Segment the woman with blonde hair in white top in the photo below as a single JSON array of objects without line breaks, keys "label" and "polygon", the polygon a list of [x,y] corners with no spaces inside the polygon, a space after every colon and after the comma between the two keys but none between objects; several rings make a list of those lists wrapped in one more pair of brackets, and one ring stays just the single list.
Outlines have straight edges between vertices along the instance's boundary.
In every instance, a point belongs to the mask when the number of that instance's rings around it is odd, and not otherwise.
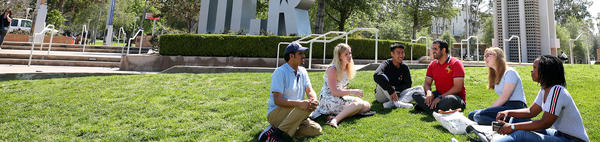
[{"label": "woman with blonde hair in white top", "polygon": [[371,107],[370,103],[360,99],[363,95],[363,91],[359,89],[347,89],[350,80],[354,77],[356,72],[354,68],[354,64],[352,58],[352,54],[350,46],[346,44],[340,43],[334,48],[334,57],[331,66],[328,67],[324,76],[324,83],[320,95],[320,102],[316,111],[321,114],[332,115],[327,123],[336,129],[338,127],[337,123],[347,117],[357,114],[370,115],[374,114],[374,112],[369,112]]}]

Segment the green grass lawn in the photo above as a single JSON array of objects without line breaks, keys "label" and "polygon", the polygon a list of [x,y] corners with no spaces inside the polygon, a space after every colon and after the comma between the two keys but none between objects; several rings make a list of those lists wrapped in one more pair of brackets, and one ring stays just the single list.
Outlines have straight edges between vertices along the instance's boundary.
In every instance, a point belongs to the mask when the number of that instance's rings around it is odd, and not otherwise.
[{"label": "green grass lawn", "polygon": [[[270,73],[231,73],[227,74],[166,74],[111,76],[15,81],[0,81],[0,141],[221,141],[255,141],[256,137],[268,124],[266,120],[267,103],[269,95]],[[323,135],[313,138],[301,139],[307,141],[449,141],[453,137],[461,141],[468,141],[465,135],[452,135],[446,130],[431,116],[409,109],[384,110],[381,104],[375,102],[373,92],[375,85],[372,79],[373,71],[361,71],[351,83],[350,88],[362,88],[365,93],[364,99],[373,103],[373,109],[379,113],[370,117],[352,117],[339,123],[340,128],[336,129],[324,124],[326,118],[322,117],[316,121],[323,125]],[[568,89],[581,112],[587,132],[592,141],[600,140],[600,89],[599,85],[600,66],[580,65],[566,65]],[[473,110],[488,107],[498,96],[492,91],[485,88],[487,81],[487,68],[466,68],[467,107],[465,114]],[[517,68],[523,81],[528,104],[531,105],[539,89],[539,85],[531,81],[530,72],[531,66]],[[323,81],[323,72],[309,73],[314,88],[319,94]],[[423,84],[425,69],[411,70],[414,86]]]}]

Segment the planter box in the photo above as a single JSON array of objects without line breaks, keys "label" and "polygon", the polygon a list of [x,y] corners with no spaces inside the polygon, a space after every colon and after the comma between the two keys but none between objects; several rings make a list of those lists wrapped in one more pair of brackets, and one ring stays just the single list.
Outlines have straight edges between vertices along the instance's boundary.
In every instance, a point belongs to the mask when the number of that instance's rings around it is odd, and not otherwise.
[{"label": "planter box", "polygon": [[3,40],[6,41],[22,42],[29,42],[29,35],[21,34],[7,34],[5,39]]},{"label": "planter box", "polygon": [[[73,40],[72,37],[64,36],[54,36],[53,39],[52,43],[68,44],[73,44]],[[46,36],[44,39],[44,43],[49,43],[50,41],[50,36]]]}]

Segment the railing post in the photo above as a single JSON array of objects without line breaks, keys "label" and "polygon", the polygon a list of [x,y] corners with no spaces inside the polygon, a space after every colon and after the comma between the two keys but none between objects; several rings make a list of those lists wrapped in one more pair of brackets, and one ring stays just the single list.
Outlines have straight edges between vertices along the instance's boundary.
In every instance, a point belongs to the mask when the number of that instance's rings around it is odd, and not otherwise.
[{"label": "railing post", "polygon": [[[30,55],[28,63],[28,67],[30,67],[32,59],[33,49],[34,51],[35,40],[32,40],[32,44],[30,52]],[[33,39],[35,39],[37,35],[36,32],[35,34],[34,32]]]},{"label": "railing post", "polygon": [[53,39],[54,31],[51,31],[51,36],[50,40],[49,47],[47,55],[49,55],[50,52],[52,47]]},{"label": "railing post", "polygon": [[376,31],[376,35],[375,50],[375,63],[377,63],[378,55],[378,31]]},{"label": "railing post", "polygon": [[312,69],[312,47],[313,43],[311,40],[310,44],[309,53],[310,53],[309,58],[309,67],[307,68]]},{"label": "railing post", "polygon": [[326,54],[326,42],[327,44],[326,39],[327,41],[326,36],[324,36],[325,43],[324,41],[323,44],[324,45],[323,48],[323,59],[322,63],[325,64]]},{"label": "railing post", "polygon": [[279,60],[280,48],[281,43],[279,43],[277,47],[277,53],[276,60],[276,64],[275,68],[277,68],[279,64]]},{"label": "railing post", "polygon": [[141,35],[140,39],[141,37],[140,42],[139,49],[139,53],[137,54],[141,54],[142,49],[143,45],[143,39],[145,38],[144,34],[144,30],[141,30],[142,35]]}]

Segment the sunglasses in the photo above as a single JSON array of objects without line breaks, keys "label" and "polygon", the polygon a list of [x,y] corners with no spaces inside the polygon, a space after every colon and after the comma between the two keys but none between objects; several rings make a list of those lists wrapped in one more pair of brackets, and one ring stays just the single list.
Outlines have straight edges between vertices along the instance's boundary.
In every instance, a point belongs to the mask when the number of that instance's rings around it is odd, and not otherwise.
[{"label": "sunglasses", "polygon": [[496,55],[491,53],[486,53],[484,57],[486,58],[493,55],[494,56]]}]

